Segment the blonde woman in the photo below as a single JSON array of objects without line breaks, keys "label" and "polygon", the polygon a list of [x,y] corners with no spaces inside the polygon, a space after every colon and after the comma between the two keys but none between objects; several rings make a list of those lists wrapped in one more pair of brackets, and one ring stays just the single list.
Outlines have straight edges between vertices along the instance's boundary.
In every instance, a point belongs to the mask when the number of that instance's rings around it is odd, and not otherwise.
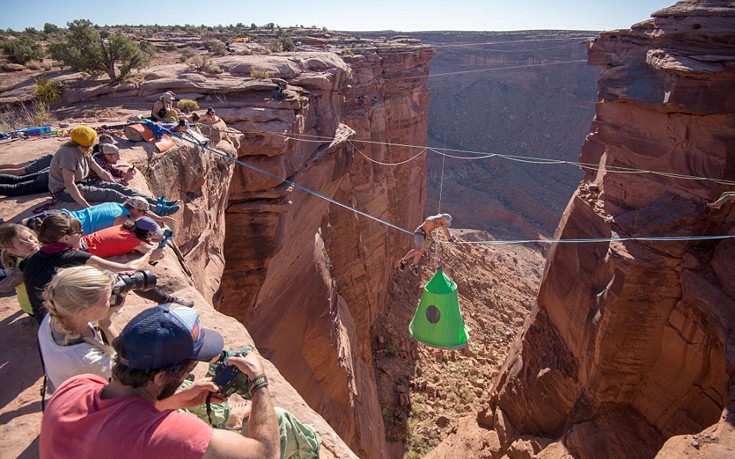
[{"label": "blonde woman", "polygon": [[26,257],[34,253],[39,249],[40,245],[35,233],[27,227],[18,224],[10,223],[0,224],[0,246],[2,250],[0,257],[2,264],[8,272],[8,276],[0,282],[0,293],[5,293],[15,288],[16,293],[19,304],[22,310],[32,317],[34,316],[33,310],[27,293],[25,284],[23,280],[23,273],[18,267],[21,261]]},{"label": "blonde woman", "polygon": [[44,291],[45,306],[48,313],[41,323],[38,332],[38,338],[47,376],[50,383],[51,392],[68,378],[77,375],[91,373],[110,379],[114,352],[111,347],[104,343],[100,331],[104,333],[105,338],[110,341],[119,335],[111,322],[111,315],[122,306],[122,300],[114,308],[109,305],[114,279],[110,273],[91,266],[77,266],[59,270],[58,274],[53,278]]}]

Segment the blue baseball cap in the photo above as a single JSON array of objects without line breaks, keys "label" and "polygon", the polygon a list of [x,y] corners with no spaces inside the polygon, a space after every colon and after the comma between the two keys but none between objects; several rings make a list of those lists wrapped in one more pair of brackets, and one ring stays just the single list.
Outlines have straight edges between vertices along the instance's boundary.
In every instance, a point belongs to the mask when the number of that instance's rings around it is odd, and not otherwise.
[{"label": "blue baseball cap", "polygon": [[143,311],[133,318],[125,327],[119,337],[124,348],[125,358],[120,357],[120,362],[132,369],[139,370],[156,370],[166,368],[185,360],[210,361],[224,349],[224,340],[221,334],[213,330],[201,327],[198,311],[183,306],[171,310],[172,303],[167,303]]}]

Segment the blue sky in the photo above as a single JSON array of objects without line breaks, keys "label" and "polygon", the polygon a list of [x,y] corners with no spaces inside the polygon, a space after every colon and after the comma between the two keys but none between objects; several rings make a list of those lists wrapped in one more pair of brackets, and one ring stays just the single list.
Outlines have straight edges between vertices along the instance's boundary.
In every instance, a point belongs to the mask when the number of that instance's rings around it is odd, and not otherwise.
[{"label": "blue sky", "polygon": [[228,0],[205,1],[181,0],[158,1],[126,0],[111,2],[93,0],[2,0],[0,7],[0,28],[19,30],[29,27],[41,28],[46,21],[63,27],[70,20],[84,18],[100,25],[123,24],[157,24],[166,25],[182,24],[208,25],[244,23],[261,25],[272,22],[282,26],[298,25],[324,27],[334,30],[364,31],[390,29],[400,31],[455,30],[497,31],[547,29],[584,30],[606,30],[629,27],[633,24],[648,19],[653,11],[675,4],[674,0],[457,0],[381,0],[371,1],[337,0],[290,0],[268,1]]}]

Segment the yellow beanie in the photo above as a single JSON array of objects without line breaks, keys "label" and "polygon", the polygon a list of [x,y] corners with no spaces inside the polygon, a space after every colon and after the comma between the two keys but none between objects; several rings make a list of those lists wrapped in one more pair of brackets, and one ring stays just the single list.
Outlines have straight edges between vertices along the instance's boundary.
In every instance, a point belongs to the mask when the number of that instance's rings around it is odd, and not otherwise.
[{"label": "yellow beanie", "polygon": [[70,135],[72,140],[76,143],[80,145],[85,147],[89,147],[93,145],[97,137],[97,133],[91,128],[87,126],[77,126],[71,130]]}]

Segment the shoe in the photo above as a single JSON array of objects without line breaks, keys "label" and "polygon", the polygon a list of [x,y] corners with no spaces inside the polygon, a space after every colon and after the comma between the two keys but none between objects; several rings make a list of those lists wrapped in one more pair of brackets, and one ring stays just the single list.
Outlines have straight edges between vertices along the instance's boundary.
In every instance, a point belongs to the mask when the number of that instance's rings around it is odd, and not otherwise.
[{"label": "shoe", "polygon": [[156,205],[154,212],[155,213],[160,216],[167,216],[177,212],[180,210],[180,207],[175,205],[170,206],[168,205],[160,204],[160,203]]},{"label": "shoe", "polygon": [[399,266],[399,270],[402,272],[405,271],[405,267],[406,267],[407,263],[406,261],[402,259],[400,262]]},{"label": "shoe", "polygon": [[419,275],[419,266],[412,264],[410,268],[414,275]]},{"label": "shoe", "polygon": [[166,200],[164,196],[161,196],[157,198],[157,202],[159,205],[170,206],[176,206],[181,201],[177,199],[175,200]]},{"label": "shoe", "polygon": [[174,296],[170,296],[169,301],[167,302],[174,303],[187,307],[192,308],[194,307],[194,303],[193,301],[184,299],[180,297]]}]

